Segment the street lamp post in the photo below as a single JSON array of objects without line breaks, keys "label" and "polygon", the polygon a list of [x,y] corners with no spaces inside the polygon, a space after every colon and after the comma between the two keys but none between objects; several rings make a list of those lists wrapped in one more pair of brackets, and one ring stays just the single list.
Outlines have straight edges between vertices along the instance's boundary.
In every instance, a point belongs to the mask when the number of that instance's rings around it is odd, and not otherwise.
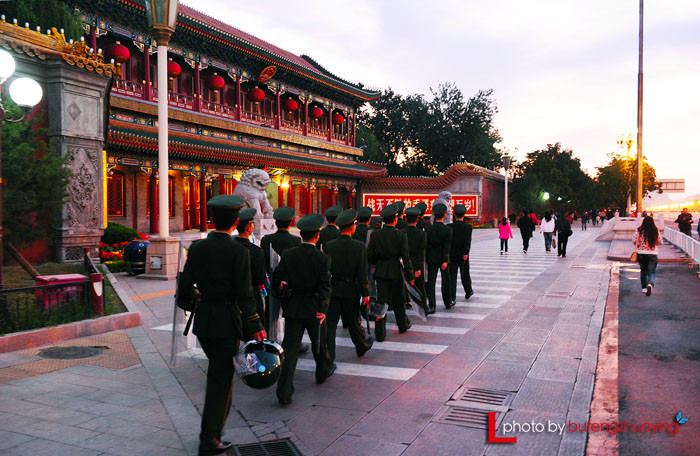
[{"label": "street lamp post", "polygon": [[2,135],[1,126],[2,122],[16,123],[23,120],[27,111],[38,103],[44,95],[41,86],[35,81],[29,78],[23,77],[15,79],[10,85],[9,91],[11,99],[20,107],[25,111],[19,118],[7,118],[7,114],[2,103],[2,87],[6,80],[13,75],[16,67],[14,59],[7,51],[0,49],[0,289],[3,285],[2,266],[4,262],[3,253],[2,216],[2,191],[1,160],[2,152],[1,143]]},{"label": "street lamp post", "polygon": [[642,206],[643,190],[642,186],[643,184],[642,140],[643,134],[643,23],[644,25],[643,16],[643,0],[640,0],[639,7],[639,52],[638,89],[637,122],[637,187],[636,191],[637,203],[637,216],[641,216],[643,208]]},{"label": "street lamp post", "polygon": [[508,188],[508,172],[510,167],[511,161],[511,157],[508,150],[506,150],[503,155],[503,162],[505,174],[505,200],[504,204],[505,212],[505,217],[508,218],[508,195],[509,197]]}]

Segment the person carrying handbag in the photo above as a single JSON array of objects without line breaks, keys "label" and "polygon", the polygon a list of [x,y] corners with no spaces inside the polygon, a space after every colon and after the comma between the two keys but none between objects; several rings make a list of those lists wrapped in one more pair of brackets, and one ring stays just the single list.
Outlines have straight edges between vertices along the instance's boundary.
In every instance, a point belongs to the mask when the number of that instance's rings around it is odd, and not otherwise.
[{"label": "person carrying handbag", "polygon": [[662,244],[658,229],[656,226],[652,217],[646,216],[641,225],[635,232],[633,242],[635,245],[635,252],[632,257],[636,256],[636,260],[640,266],[641,291],[650,297],[655,281],[656,268],[658,263],[658,246]]}]

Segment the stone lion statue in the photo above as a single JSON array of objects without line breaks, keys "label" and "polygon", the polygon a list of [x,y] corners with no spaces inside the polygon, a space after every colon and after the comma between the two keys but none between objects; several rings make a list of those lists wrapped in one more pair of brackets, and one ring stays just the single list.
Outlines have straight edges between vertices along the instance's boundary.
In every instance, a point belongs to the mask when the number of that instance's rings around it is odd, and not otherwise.
[{"label": "stone lion statue", "polygon": [[[451,192],[447,191],[442,191],[439,195],[434,201],[431,209],[435,207],[438,204],[444,204],[447,208],[447,210],[444,222],[446,224],[451,223],[451,216],[452,212],[451,208],[450,203],[452,196]],[[431,214],[431,222],[434,222],[434,218]]]},{"label": "stone lion statue", "polygon": [[243,172],[239,182],[236,186],[233,193],[234,195],[242,197],[245,201],[248,207],[256,209],[257,213],[255,218],[271,218],[273,214],[273,209],[267,198],[266,190],[266,186],[271,183],[270,176],[264,171],[256,168],[252,168]]}]

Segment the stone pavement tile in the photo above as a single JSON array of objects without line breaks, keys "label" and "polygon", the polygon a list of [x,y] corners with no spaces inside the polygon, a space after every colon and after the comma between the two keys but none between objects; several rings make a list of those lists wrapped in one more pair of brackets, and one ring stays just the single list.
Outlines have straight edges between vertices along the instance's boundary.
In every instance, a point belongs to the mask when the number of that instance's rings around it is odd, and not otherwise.
[{"label": "stone pavement tile", "polygon": [[171,455],[175,456],[186,455],[184,450],[157,445],[139,440],[135,440],[123,437],[106,434],[101,434],[81,443],[81,446],[99,451],[117,455],[130,456]]},{"label": "stone pavement tile", "polygon": [[39,395],[25,398],[24,400],[35,403],[73,410],[78,410],[98,403],[97,401],[82,397],[78,397],[56,393],[46,393]]},{"label": "stone pavement tile", "polygon": [[501,422],[499,431],[507,424],[519,423],[528,425],[541,423],[544,427],[544,432],[516,432],[504,434],[498,431],[496,435],[510,437],[517,436],[517,444],[492,444],[488,446],[485,455],[530,455],[547,456],[558,455],[561,440],[563,436],[556,432],[549,432],[548,428],[550,421],[554,425],[566,425],[566,415],[562,413],[554,413],[547,411],[510,410]]},{"label": "stone pavement tile", "polygon": [[546,380],[552,380],[571,383],[575,382],[577,376],[580,360],[574,358],[570,358],[557,356],[547,356],[540,354],[533,365],[531,370],[528,374],[528,378],[534,378]]},{"label": "stone pavement tile", "polygon": [[[231,442],[235,444],[241,444],[254,443],[258,441],[257,437],[255,435],[249,426],[229,427],[228,425],[230,420],[230,416],[223,433],[223,439]],[[199,439],[198,434],[197,436],[194,436],[198,445]],[[198,431],[199,427],[197,427],[197,433]]]},{"label": "stone pavement tile", "polygon": [[516,308],[510,308],[502,307],[495,310],[488,315],[494,319],[517,321],[521,319],[528,312],[524,309]]},{"label": "stone pavement tile", "polygon": [[434,422],[428,425],[402,455],[403,456],[444,455],[458,455],[462,456],[477,455],[481,455],[486,447],[486,430]]},{"label": "stone pavement tile", "polygon": [[329,407],[336,407],[368,412],[375,408],[398,388],[404,382],[396,380],[379,379],[342,375],[337,375],[328,380],[324,385],[324,394],[319,394],[316,401],[316,405],[321,405]]},{"label": "stone pavement tile", "polygon": [[483,331],[470,330],[456,342],[456,345],[471,347],[488,350],[492,349],[503,337],[503,334]]},{"label": "stone pavement tile", "polygon": [[[287,422],[290,431],[295,435],[315,454],[319,453],[342,435],[366,414],[362,412],[344,409],[319,406],[315,406],[309,408],[291,420]],[[320,424],[316,426],[309,426],[310,422]]]},{"label": "stone pavement tile", "polygon": [[589,322],[585,320],[584,324],[567,324],[557,323],[552,330],[552,335],[571,338],[572,339],[578,339],[585,340],[587,336],[589,327],[585,324]]},{"label": "stone pavement tile", "polygon": [[501,320],[493,318],[490,316],[484,319],[474,326],[474,330],[484,331],[489,332],[506,333],[514,326],[515,322],[510,320]]},{"label": "stone pavement tile", "polygon": [[147,397],[139,396],[137,390],[132,394],[101,390],[96,390],[79,397],[82,399],[88,399],[92,401],[107,403],[126,406],[133,406],[140,405],[147,402],[156,401]]},{"label": "stone pavement tile", "polygon": [[41,439],[36,439],[5,450],[4,454],[15,456],[96,456],[102,454],[102,451],[64,444],[53,441]]},{"label": "stone pavement tile", "polygon": [[13,432],[2,430],[0,430],[0,451],[5,450],[11,447],[22,444],[29,441],[33,440],[35,437]]},{"label": "stone pavement tile", "polygon": [[550,331],[524,327],[517,325],[507,334],[506,334],[502,341],[509,343],[518,343],[531,344],[540,346],[543,345]]},{"label": "stone pavement tile", "polygon": [[531,365],[535,360],[540,350],[540,346],[529,344],[520,344],[501,342],[489,354],[486,359],[490,361],[505,361],[507,362]]},{"label": "stone pavement tile", "polygon": [[467,386],[506,391],[518,391],[520,386],[528,372],[531,366],[524,364],[520,364],[498,361],[484,361],[465,382]]},{"label": "stone pavement tile", "polygon": [[314,396],[318,394],[318,390],[312,388],[317,385],[310,385],[307,387],[301,386],[297,379],[299,372],[295,377],[295,391],[292,403],[283,407],[279,404],[274,391],[266,391],[269,393],[265,397],[261,398],[254,402],[239,405],[234,397],[232,402],[237,411],[247,420],[252,421],[265,422],[283,420],[289,420],[301,413],[309,407],[314,405],[317,400]]},{"label": "stone pavement tile", "polygon": [[581,325],[585,325],[589,323],[592,315],[592,311],[581,311],[573,310],[569,308],[565,308],[565,310],[558,315],[557,323],[566,324]]},{"label": "stone pavement tile", "polygon": [[27,401],[8,398],[4,398],[0,403],[0,411],[48,421],[64,422],[68,422],[75,425],[88,421],[97,417],[97,415],[81,411],[75,411],[56,407],[48,406]]},{"label": "stone pavement tile", "polygon": [[[160,429],[156,431],[144,436],[139,437],[138,440],[144,441],[153,444],[171,448],[180,449],[180,450],[184,449],[181,441],[176,432],[172,430]],[[199,423],[195,423],[196,426]]]},{"label": "stone pavement tile", "polygon": [[539,329],[548,329],[553,327],[556,321],[556,317],[534,315],[532,314],[527,314],[523,319],[518,322],[518,326],[521,327]]},{"label": "stone pavement tile", "polygon": [[401,456],[408,446],[391,442],[346,434],[342,436],[320,454],[320,456],[337,456],[341,455],[364,456]]},{"label": "stone pavement tile", "polygon": [[130,407],[113,404],[103,403],[96,403],[80,410],[95,415],[115,417],[129,421],[134,421],[148,423],[149,416],[153,414],[153,411],[140,409],[135,407]]},{"label": "stone pavement tile", "polygon": [[518,410],[526,410],[557,413],[565,413],[568,409],[573,390],[573,383],[568,383],[530,378],[526,378],[513,401],[511,408]]},{"label": "stone pavement tile", "polygon": [[154,433],[162,428],[142,423],[135,423],[112,417],[100,417],[81,424],[77,427],[79,427],[95,431],[99,433],[106,433],[119,436],[137,438]]},{"label": "stone pavement tile", "polygon": [[547,340],[542,348],[541,354],[548,356],[559,356],[573,358],[581,358],[585,341],[580,339],[574,339],[563,336],[559,336],[551,335]]},{"label": "stone pavement tile", "polygon": [[558,316],[561,310],[559,309],[548,307],[533,306],[528,312],[528,316],[532,315],[537,316],[554,317]]},{"label": "stone pavement tile", "polygon": [[21,433],[36,437],[54,441],[67,444],[82,446],[82,443],[98,435],[98,433],[93,431],[77,427],[59,423],[40,420],[26,425],[21,429]]},{"label": "stone pavement tile", "polygon": [[7,353],[0,353],[0,368],[3,368],[20,364],[25,363],[39,359],[38,357],[19,353],[15,352],[11,352]]}]

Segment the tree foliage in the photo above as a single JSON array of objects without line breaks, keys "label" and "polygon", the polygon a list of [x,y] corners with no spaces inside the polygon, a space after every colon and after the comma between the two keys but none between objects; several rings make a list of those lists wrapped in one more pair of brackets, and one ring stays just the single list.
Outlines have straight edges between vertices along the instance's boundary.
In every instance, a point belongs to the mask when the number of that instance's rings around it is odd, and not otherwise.
[{"label": "tree foliage", "polygon": [[[637,171],[637,163],[635,158],[627,158],[621,154],[609,154],[610,162],[605,166],[597,168],[598,172],[597,176],[596,197],[599,203],[605,206],[616,206],[622,208],[627,208],[628,196],[632,195],[632,201],[636,193]],[[656,175],[655,170],[644,158],[642,162],[643,170],[643,180],[642,184],[643,192],[643,197],[652,192],[660,190],[660,185],[656,180]]]},{"label": "tree foliage", "polygon": [[[4,240],[18,246],[42,239],[48,241],[51,235],[46,228],[56,226],[59,222],[60,209],[67,195],[66,190],[70,177],[70,172],[65,166],[64,159],[48,151],[47,132],[45,128],[40,128],[41,118],[37,117],[18,123],[2,122],[2,172],[3,182],[2,203]],[[9,118],[18,118],[21,114],[21,109],[8,100],[3,100]]]},{"label": "tree foliage", "polygon": [[[466,161],[490,168],[497,168],[500,163],[500,156],[493,145],[501,139],[493,124],[494,117],[497,112],[492,90],[480,91],[472,98],[466,99],[459,88],[451,83],[446,83],[431,91],[432,98],[428,101],[421,95],[416,94],[404,96],[397,94],[390,88],[384,91],[381,96],[367,107],[359,118],[360,130],[366,130],[358,134],[358,141],[365,145],[365,157],[386,164],[390,174],[413,174],[427,175],[442,173],[455,163]],[[371,132],[379,144],[375,148],[367,132]],[[379,161],[375,158],[381,155],[385,158]]]},{"label": "tree foliage", "polygon": [[6,20],[10,21],[15,18],[17,19],[19,24],[29,23],[32,29],[39,25],[43,30],[47,30],[53,27],[59,29],[63,28],[67,39],[79,40],[83,33],[82,26],[77,12],[63,1],[59,0],[11,0],[13,1],[0,2],[0,13],[6,15]]}]

